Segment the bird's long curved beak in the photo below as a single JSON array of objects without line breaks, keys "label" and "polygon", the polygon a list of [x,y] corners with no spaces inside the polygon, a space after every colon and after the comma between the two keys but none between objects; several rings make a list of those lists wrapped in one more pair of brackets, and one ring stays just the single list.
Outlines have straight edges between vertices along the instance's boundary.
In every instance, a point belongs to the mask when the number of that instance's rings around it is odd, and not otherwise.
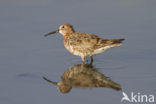
[{"label": "bird's long curved beak", "polygon": [[59,32],[59,30],[55,30],[55,31],[50,32],[44,35],[45,37]]}]

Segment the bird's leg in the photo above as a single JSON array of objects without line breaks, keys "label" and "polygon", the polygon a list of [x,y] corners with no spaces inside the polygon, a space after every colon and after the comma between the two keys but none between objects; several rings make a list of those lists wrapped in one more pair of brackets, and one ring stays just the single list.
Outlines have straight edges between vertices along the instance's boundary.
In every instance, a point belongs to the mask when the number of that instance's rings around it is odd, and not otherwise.
[{"label": "bird's leg", "polygon": [[85,71],[84,70],[85,61],[85,57],[83,56],[81,56],[82,60],[81,67],[81,72]]},{"label": "bird's leg", "polygon": [[83,63],[85,63],[85,56],[81,56],[82,62]]},{"label": "bird's leg", "polygon": [[90,59],[91,59],[90,64],[91,66],[94,60],[93,59],[93,55],[92,57],[91,55]]},{"label": "bird's leg", "polygon": [[88,60],[89,60],[87,57],[87,63],[88,65]]}]

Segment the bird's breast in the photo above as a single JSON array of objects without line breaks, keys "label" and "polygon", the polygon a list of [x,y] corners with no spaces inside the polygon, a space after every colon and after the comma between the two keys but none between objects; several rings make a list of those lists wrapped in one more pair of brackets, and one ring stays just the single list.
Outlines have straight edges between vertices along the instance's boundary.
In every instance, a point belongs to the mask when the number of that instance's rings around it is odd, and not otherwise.
[{"label": "bird's breast", "polygon": [[81,56],[83,55],[83,53],[79,51],[71,44],[70,43],[71,40],[66,37],[64,39],[64,45],[67,50],[74,55]]}]

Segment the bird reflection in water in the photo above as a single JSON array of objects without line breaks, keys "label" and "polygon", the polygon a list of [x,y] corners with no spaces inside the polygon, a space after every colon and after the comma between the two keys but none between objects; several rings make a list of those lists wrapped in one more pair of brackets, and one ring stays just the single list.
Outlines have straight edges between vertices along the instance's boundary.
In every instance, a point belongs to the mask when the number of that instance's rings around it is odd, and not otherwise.
[{"label": "bird reflection in water", "polygon": [[118,91],[118,90],[122,90],[121,89],[120,85],[111,80],[109,77],[104,76],[104,74],[103,74],[96,69],[95,67],[90,64],[79,64],[75,65],[64,71],[64,72],[61,78],[63,80],[59,82],[55,82],[50,80],[45,77],[43,77],[43,79],[50,83],[51,83],[57,86],[58,90],[62,93],[69,93],[72,88],[72,87],[81,88],[93,88],[102,87],[111,88]]}]

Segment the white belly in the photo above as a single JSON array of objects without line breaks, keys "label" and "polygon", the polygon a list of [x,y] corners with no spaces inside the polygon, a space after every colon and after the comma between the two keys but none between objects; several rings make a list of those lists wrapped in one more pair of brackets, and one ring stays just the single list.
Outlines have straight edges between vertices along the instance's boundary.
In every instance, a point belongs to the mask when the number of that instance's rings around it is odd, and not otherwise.
[{"label": "white belly", "polygon": [[114,47],[122,45],[120,44],[116,44],[112,45],[99,48],[95,50],[94,49],[94,54],[98,54],[103,52],[108,49]]}]

